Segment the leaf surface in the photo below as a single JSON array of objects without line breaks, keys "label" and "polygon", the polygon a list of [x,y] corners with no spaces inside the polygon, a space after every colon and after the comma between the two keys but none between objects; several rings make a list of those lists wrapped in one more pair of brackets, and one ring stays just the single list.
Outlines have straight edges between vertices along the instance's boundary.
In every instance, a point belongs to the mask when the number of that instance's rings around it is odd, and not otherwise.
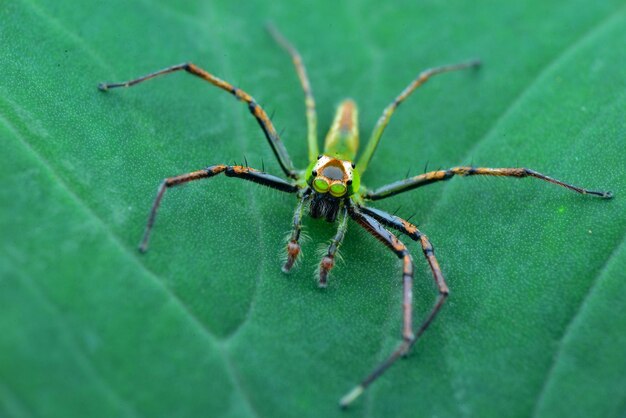
[{"label": "leaf surface", "polygon": [[[0,9],[3,69],[0,85],[0,202],[0,416],[116,417],[447,416],[623,416],[626,406],[626,243],[625,71],[626,10],[622,2],[543,2],[467,4],[461,1],[395,4],[359,1],[300,4],[146,1],[65,3],[43,0],[18,0]],[[452,293],[441,314],[408,359],[395,366],[346,414],[335,406],[339,397],[383,359],[399,340],[401,320],[400,269],[394,255],[351,222],[329,289],[318,291],[314,277],[319,251],[334,234],[334,226],[306,218],[307,241],[301,266],[287,277],[280,272],[280,260],[295,205],[294,197],[222,176],[168,191],[161,209],[148,255],[135,251],[159,180],[217,163],[244,162],[280,176],[280,169],[249,111],[223,92],[181,73],[130,89],[98,93],[97,82],[123,80],[189,60],[251,93],[271,114],[295,163],[306,166],[306,132],[303,98],[289,59],[263,31],[265,20],[272,20],[300,50],[308,69],[318,107],[320,137],[331,122],[335,105],[346,96],[358,102],[363,143],[383,108],[425,67],[481,57],[482,70],[438,76],[414,94],[395,114],[362,182],[373,188],[421,171],[465,164],[496,167],[524,166],[584,187],[613,190],[617,198],[606,202],[533,180],[458,178],[378,202],[375,206],[412,218],[432,240]],[[417,246],[410,242],[417,268],[415,289],[416,315],[424,316],[435,298],[435,287]]]}]

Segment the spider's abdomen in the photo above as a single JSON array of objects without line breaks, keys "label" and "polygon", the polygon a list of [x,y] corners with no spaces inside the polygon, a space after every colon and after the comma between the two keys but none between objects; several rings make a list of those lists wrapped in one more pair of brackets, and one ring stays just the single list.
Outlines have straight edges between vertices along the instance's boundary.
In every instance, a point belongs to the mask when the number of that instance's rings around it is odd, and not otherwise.
[{"label": "spider's abdomen", "polygon": [[325,141],[324,154],[343,160],[354,161],[359,146],[358,127],[358,116],[356,103],[350,99],[346,99],[338,106],[333,123],[326,137]]},{"label": "spider's abdomen", "polygon": [[331,196],[327,194],[315,193],[310,202],[309,211],[312,218],[325,218],[329,222],[335,222],[340,206],[340,199]]}]

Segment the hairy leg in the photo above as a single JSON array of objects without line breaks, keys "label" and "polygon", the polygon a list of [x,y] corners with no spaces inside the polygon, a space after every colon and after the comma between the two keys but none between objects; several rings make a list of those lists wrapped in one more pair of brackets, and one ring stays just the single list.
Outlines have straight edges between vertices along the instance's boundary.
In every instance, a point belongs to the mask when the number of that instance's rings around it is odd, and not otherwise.
[{"label": "hairy leg", "polygon": [[261,106],[246,92],[233,86],[229,83],[215,76],[191,63],[184,63],[166,68],[129,81],[117,83],[102,83],[97,87],[102,91],[106,91],[113,88],[126,87],[130,87],[159,76],[181,71],[185,71],[190,74],[200,78],[223,90],[228,92],[238,99],[247,103],[249,110],[258,122],[266,137],[282,169],[287,176],[293,179],[297,179],[297,173],[289,156],[287,151],[271,121]]},{"label": "hairy leg", "polygon": [[587,194],[609,199],[613,197],[613,193],[606,191],[598,191],[590,190],[566,183],[527,168],[491,168],[462,166],[444,170],[433,171],[395,182],[377,189],[373,191],[365,193],[363,197],[368,200],[378,200],[382,199],[436,182],[448,180],[456,175],[465,176],[484,175],[488,176],[511,177],[517,178],[532,177],[552,183],[566,188],[581,194]]},{"label": "hairy leg", "polygon": [[169,188],[193,181],[203,179],[209,178],[222,173],[230,177],[235,177],[250,181],[285,192],[294,193],[299,190],[296,186],[280,178],[271,175],[248,167],[240,166],[230,166],[221,164],[208,167],[204,169],[185,174],[167,178],[162,181],[157,191],[157,195],[153,203],[142,240],[138,248],[142,252],[147,252],[151,231],[155,221],[157,212],[165,192]]}]

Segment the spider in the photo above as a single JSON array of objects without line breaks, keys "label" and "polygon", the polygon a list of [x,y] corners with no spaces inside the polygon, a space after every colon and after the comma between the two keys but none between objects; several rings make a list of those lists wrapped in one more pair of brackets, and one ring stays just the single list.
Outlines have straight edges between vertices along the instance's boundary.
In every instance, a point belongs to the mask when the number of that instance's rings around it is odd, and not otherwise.
[{"label": "spider", "polygon": [[[332,124],[326,136],[323,153],[318,152],[317,120],[315,103],[305,67],[297,49],[270,24],[268,29],[272,37],[291,57],[305,96],[309,166],[304,170],[297,170],[269,117],[251,95],[189,62],[172,66],[122,83],[102,83],[98,87],[101,91],[121,87],[129,87],[162,75],[183,71],[200,78],[231,94],[237,99],[244,102],[262,130],[287,180],[247,166],[219,164],[188,173],[166,178],[159,185],[139,248],[140,252],[146,252],[158,209],[165,192],[169,188],[193,181],[210,178],[221,174],[249,181],[295,195],[297,200],[292,229],[286,248],[287,257],[281,271],[290,272],[301,252],[300,241],[303,215],[307,209],[310,216],[338,224],[337,231],[319,265],[319,287],[326,287],[329,273],[334,266],[336,254],[346,234],[349,218],[354,221],[377,239],[402,260],[403,310],[402,340],[391,354],[357,385],[339,400],[340,407],[346,407],[359,397],[369,385],[377,379],[402,356],[406,355],[434,320],[449,295],[449,291],[429,238],[410,222],[395,215],[366,205],[367,201],[376,201],[456,176],[497,176],[521,178],[531,177],[549,182],[579,193],[610,199],[612,192],[594,191],[569,184],[527,168],[490,168],[463,166],[429,172],[400,180],[373,190],[366,189],[359,179],[365,171],[395,110],[420,86],[436,75],[481,66],[480,60],[474,60],[427,69],[419,74],[384,110],[377,122],[365,149],[356,161],[359,142],[357,105],[349,98],[339,104]],[[437,298],[429,313],[416,329],[413,325],[412,287],[414,264],[406,245],[389,230],[395,230],[418,243],[431,270],[438,292]]]}]

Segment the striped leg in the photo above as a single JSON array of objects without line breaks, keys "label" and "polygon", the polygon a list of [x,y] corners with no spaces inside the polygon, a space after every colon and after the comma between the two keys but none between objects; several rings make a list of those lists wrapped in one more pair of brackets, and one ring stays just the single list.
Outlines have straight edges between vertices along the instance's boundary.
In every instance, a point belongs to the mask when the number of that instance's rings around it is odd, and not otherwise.
[{"label": "striped leg", "polygon": [[163,69],[135,79],[119,83],[102,83],[97,87],[102,91],[107,91],[108,89],[122,87],[130,87],[147,80],[160,76],[183,70],[208,82],[230,93],[238,99],[247,103],[251,113],[256,119],[263,131],[282,169],[287,176],[294,179],[297,179],[297,173],[290,158],[286,149],[268,116],[261,106],[257,104],[253,97],[244,91],[233,86],[229,83],[216,77],[202,69],[191,63],[184,63]]},{"label": "striped leg", "polygon": [[299,201],[294,214],[292,232],[287,247],[287,259],[282,268],[283,273],[287,273],[291,270],[298,258],[301,252],[301,248],[299,243],[302,227],[302,217],[305,205],[311,197],[311,189],[307,188],[305,192],[299,197]]},{"label": "striped leg", "polygon": [[371,192],[367,192],[364,196],[365,199],[374,200],[379,200],[407,191],[436,182],[450,179],[456,175],[467,176],[480,175],[523,178],[526,177],[532,177],[552,183],[566,188],[581,194],[586,194],[598,196],[607,199],[613,198],[613,193],[606,191],[595,191],[586,189],[557,180],[530,169],[526,168],[491,168],[469,167],[455,167],[448,170],[442,170],[430,172],[395,182]]},{"label": "striped leg", "polygon": [[401,218],[378,209],[365,207],[360,207],[361,212],[371,216],[383,224],[399,231],[405,234],[415,241],[419,242],[422,248],[423,253],[430,267],[435,283],[437,286],[439,294],[431,311],[417,331],[413,340],[410,345],[414,345],[417,340],[424,332],[437,315],[449,293],[449,291],[438,262],[435,256],[433,247],[427,236],[420,231],[416,226]]},{"label": "striped leg", "polygon": [[[340,400],[340,406],[344,408],[351,404],[358,397],[359,397],[368,386],[379,377],[402,356],[406,354],[417,338],[423,331],[424,326],[420,327],[419,334],[414,334],[412,326],[412,295],[413,261],[405,245],[386,229],[373,217],[364,213],[358,208],[353,208],[350,213],[351,217],[391,250],[403,261],[403,340],[387,359],[375,368],[359,385],[354,388]],[[429,319],[428,324],[433,319]]]},{"label": "striped leg", "polygon": [[322,259],[319,268],[319,287],[325,288],[327,285],[328,274],[335,264],[335,256],[345,236],[348,218],[347,214],[348,210],[346,204],[340,209],[339,218],[339,224],[336,235],[331,242],[326,255]]},{"label": "striped leg", "polygon": [[204,169],[181,175],[164,179],[158,188],[157,195],[153,203],[144,233],[142,240],[139,246],[140,252],[146,252],[148,248],[150,234],[155,221],[157,212],[166,189],[192,181],[209,178],[222,173],[229,177],[236,177],[247,180],[285,192],[294,193],[298,190],[297,186],[291,184],[282,179],[248,167],[239,166],[215,165]]},{"label": "striped leg", "polygon": [[307,118],[308,136],[307,134],[309,161],[311,162],[316,160],[319,153],[318,147],[317,130],[317,117],[316,113],[315,102],[306,70],[300,55],[294,46],[272,25],[268,24],[267,28],[269,32],[274,39],[291,57],[305,95],[306,114]]},{"label": "striped leg", "polygon": [[480,67],[480,60],[472,60],[462,63],[438,67],[425,70],[400,93],[391,104],[386,107],[378,120],[365,149],[357,164],[356,170],[361,174],[364,173],[373,155],[385,129],[392,115],[400,104],[406,99],[419,87],[428,81],[432,77],[439,74],[475,67]]}]

